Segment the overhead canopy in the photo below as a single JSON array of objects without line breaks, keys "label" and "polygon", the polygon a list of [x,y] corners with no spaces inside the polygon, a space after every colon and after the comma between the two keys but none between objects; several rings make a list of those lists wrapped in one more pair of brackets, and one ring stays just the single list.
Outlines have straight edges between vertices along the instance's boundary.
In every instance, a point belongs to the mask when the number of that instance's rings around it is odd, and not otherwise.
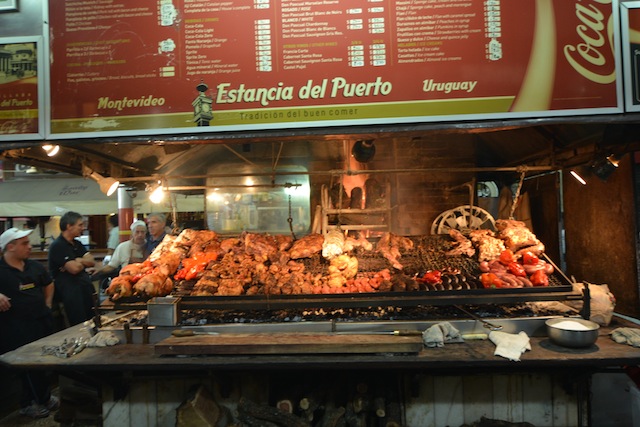
[{"label": "overhead canopy", "polygon": [[[0,217],[51,216],[61,215],[68,211],[75,211],[84,215],[106,215],[118,212],[118,202],[116,194],[108,198],[102,191],[94,180],[79,178],[49,179],[4,181],[0,186]],[[202,212],[204,208],[204,196],[193,196],[187,197],[177,195],[176,200],[176,210],[182,212]],[[145,194],[140,194],[133,202],[134,213],[141,213],[170,211],[170,207],[153,205],[148,202]]]}]

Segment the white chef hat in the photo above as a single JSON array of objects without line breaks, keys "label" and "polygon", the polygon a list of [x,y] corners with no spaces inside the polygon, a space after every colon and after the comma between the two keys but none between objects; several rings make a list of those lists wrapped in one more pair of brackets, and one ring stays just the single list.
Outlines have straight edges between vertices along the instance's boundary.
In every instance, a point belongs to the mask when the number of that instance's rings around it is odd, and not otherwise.
[{"label": "white chef hat", "polygon": [[146,229],[147,227],[145,222],[141,220],[137,220],[132,223],[130,228],[132,232],[135,232],[135,229],[140,226],[144,227],[146,231]]}]

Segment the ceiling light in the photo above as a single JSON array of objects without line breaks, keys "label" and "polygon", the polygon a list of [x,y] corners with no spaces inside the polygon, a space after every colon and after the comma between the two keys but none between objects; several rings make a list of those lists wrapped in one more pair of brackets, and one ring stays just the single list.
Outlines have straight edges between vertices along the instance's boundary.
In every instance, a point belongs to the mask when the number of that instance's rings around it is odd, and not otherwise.
[{"label": "ceiling light", "polygon": [[111,177],[105,177],[87,167],[88,166],[83,165],[83,174],[85,177],[89,177],[95,180],[98,184],[102,192],[108,196],[111,196],[117,189],[119,185],[119,181]]},{"label": "ceiling light", "polygon": [[585,185],[587,184],[584,178],[575,170],[571,170],[570,172],[573,177],[580,183],[583,185]]},{"label": "ceiling light", "polygon": [[164,199],[165,195],[165,192],[163,187],[161,181],[158,181],[158,184],[150,186],[147,187],[147,191],[150,191],[149,199],[152,203],[157,204],[161,203]]},{"label": "ceiling light", "polygon": [[46,152],[47,156],[52,157],[56,155],[59,151],[60,150],[60,146],[59,145],[45,144],[43,146],[42,144],[42,149]]}]

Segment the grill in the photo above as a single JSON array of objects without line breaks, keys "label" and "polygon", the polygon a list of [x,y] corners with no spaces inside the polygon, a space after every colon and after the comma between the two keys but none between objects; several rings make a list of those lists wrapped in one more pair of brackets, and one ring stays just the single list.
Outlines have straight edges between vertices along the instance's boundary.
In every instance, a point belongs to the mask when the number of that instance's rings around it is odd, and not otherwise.
[{"label": "grill", "polygon": [[[240,319],[259,322],[286,322],[292,319],[309,320],[345,319],[356,320],[429,319],[457,317],[462,313],[451,306],[459,305],[476,306],[475,311],[491,317],[532,315],[527,310],[526,302],[574,300],[582,298],[562,275],[551,274],[548,287],[485,289],[479,282],[480,269],[477,259],[464,256],[445,256],[446,252],[451,248],[451,240],[447,235],[413,236],[414,250],[401,252],[400,261],[404,267],[402,271],[392,269],[388,260],[375,251],[355,250],[359,274],[373,273],[385,269],[392,270],[393,291],[387,292],[320,294],[272,295],[265,294],[230,296],[191,296],[190,291],[196,282],[183,280],[176,284],[172,295],[181,298],[180,309],[184,312],[182,319],[194,319],[190,323],[236,322]],[[102,305],[102,310],[146,310],[146,301],[138,298],[126,298]],[[438,270],[455,273],[445,274],[443,283],[437,286],[423,285],[416,289],[414,278],[430,270]],[[313,274],[327,274],[328,262],[318,254],[302,260],[306,269]],[[408,283],[414,283],[414,287],[402,285]]]}]

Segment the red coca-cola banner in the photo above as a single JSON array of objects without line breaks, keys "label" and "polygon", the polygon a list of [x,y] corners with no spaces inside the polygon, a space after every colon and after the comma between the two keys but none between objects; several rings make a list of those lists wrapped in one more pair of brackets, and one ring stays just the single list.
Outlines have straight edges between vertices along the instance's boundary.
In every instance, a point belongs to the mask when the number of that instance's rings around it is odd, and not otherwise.
[{"label": "red coca-cola banner", "polygon": [[601,0],[428,0],[357,0],[346,3],[335,0],[161,0],[153,2],[138,0],[74,0],[50,7],[51,91],[51,136],[66,137],[93,132],[104,134],[135,134],[393,123],[614,112],[621,112],[621,93],[616,71],[617,2]]}]

